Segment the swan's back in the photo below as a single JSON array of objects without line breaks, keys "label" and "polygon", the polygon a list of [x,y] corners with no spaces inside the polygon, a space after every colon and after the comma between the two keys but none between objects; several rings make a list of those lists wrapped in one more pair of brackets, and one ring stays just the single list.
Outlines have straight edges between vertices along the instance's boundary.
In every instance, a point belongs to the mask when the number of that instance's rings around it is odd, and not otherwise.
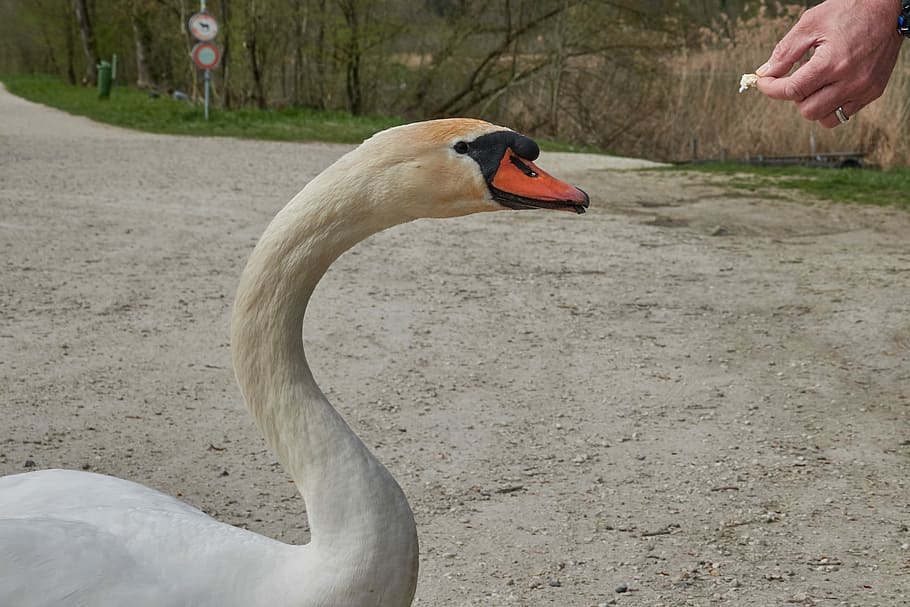
[{"label": "swan's back", "polygon": [[208,518],[204,513],[168,495],[137,483],[114,477],[94,473],[69,470],[51,469],[0,477],[0,518],[35,518],[49,515],[91,522],[114,502],[123,508],[142,507],[188,516],[197,516]]},{"label": "swan's back", "polygon": [[4,605],[83,605],[96,607],[112,605],[218,605],[224,597],[235,599],[251,589],[233,586],[260,566],[296,548],[220,522],[166,494],[129,481],[92,473],[61,470],[47,470],[0,478],[0,563],[0,602]]}]

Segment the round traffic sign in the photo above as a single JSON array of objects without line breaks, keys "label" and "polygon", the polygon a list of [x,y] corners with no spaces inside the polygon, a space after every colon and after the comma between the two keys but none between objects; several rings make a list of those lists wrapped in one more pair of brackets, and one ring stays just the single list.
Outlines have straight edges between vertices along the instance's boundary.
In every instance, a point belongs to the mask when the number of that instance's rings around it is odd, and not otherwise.
[{"label": "round traffic sign", "polygon": [[206,42],[199,42],[192,48],[192,58],[196,65],[201,69],[207,70],[216,67],[220,61],[220,50],[213,44]]},{"label": "round traffic sign", "polygon": [[205,42],[213,40],[217,35],[219,28],[218,23],[212,15],[206,12],[199,12],[190,17],[188,24],[190,32],[196,40]]}]

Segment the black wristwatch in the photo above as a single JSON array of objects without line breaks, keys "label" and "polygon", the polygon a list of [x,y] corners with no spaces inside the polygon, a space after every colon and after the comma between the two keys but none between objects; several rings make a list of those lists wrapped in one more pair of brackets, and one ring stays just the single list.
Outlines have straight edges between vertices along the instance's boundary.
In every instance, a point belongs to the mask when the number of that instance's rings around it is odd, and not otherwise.
[{"label": "black wristwatch", "polygon": [[901,5],[902,10],[898,18],[898,25],[897,29],[900,34],[905,37],[910,38],[910,1],[906,0],[902,0]]}]

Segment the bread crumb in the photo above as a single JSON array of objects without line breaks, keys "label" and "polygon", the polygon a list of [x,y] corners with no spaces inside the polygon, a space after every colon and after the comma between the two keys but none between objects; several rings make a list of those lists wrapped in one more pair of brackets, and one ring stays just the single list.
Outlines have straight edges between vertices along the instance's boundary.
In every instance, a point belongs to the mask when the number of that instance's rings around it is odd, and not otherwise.
[{"label": "bread crumb", "polygon": [[741,93],[745,91],[750,88],[754,88],[759,78],[759,76],[753,73],[749,73],[747,74],[743,74],[740,81],[740,85],[739,92]]}]

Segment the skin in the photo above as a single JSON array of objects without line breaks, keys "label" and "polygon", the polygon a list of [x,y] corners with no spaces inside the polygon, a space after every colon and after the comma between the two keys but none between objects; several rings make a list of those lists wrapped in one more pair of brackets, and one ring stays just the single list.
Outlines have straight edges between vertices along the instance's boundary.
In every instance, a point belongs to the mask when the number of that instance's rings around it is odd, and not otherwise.
[{"label": "skin", "polygon": [[[851,116],[882,95],[895,65],[903,38],[896,30],[900,6],[899,0],[828,0],[805,12],[797,23],[776,46],[769,61],[756,71],[760,78],[757,83],[758,89],[770,98],[794,102],[805,119],[818,122],[827,129],[840,125],[835,112],[838,106],[842,106],[847,116]],[[791,68],[811,50],[811,57],[790,75]]]}]

